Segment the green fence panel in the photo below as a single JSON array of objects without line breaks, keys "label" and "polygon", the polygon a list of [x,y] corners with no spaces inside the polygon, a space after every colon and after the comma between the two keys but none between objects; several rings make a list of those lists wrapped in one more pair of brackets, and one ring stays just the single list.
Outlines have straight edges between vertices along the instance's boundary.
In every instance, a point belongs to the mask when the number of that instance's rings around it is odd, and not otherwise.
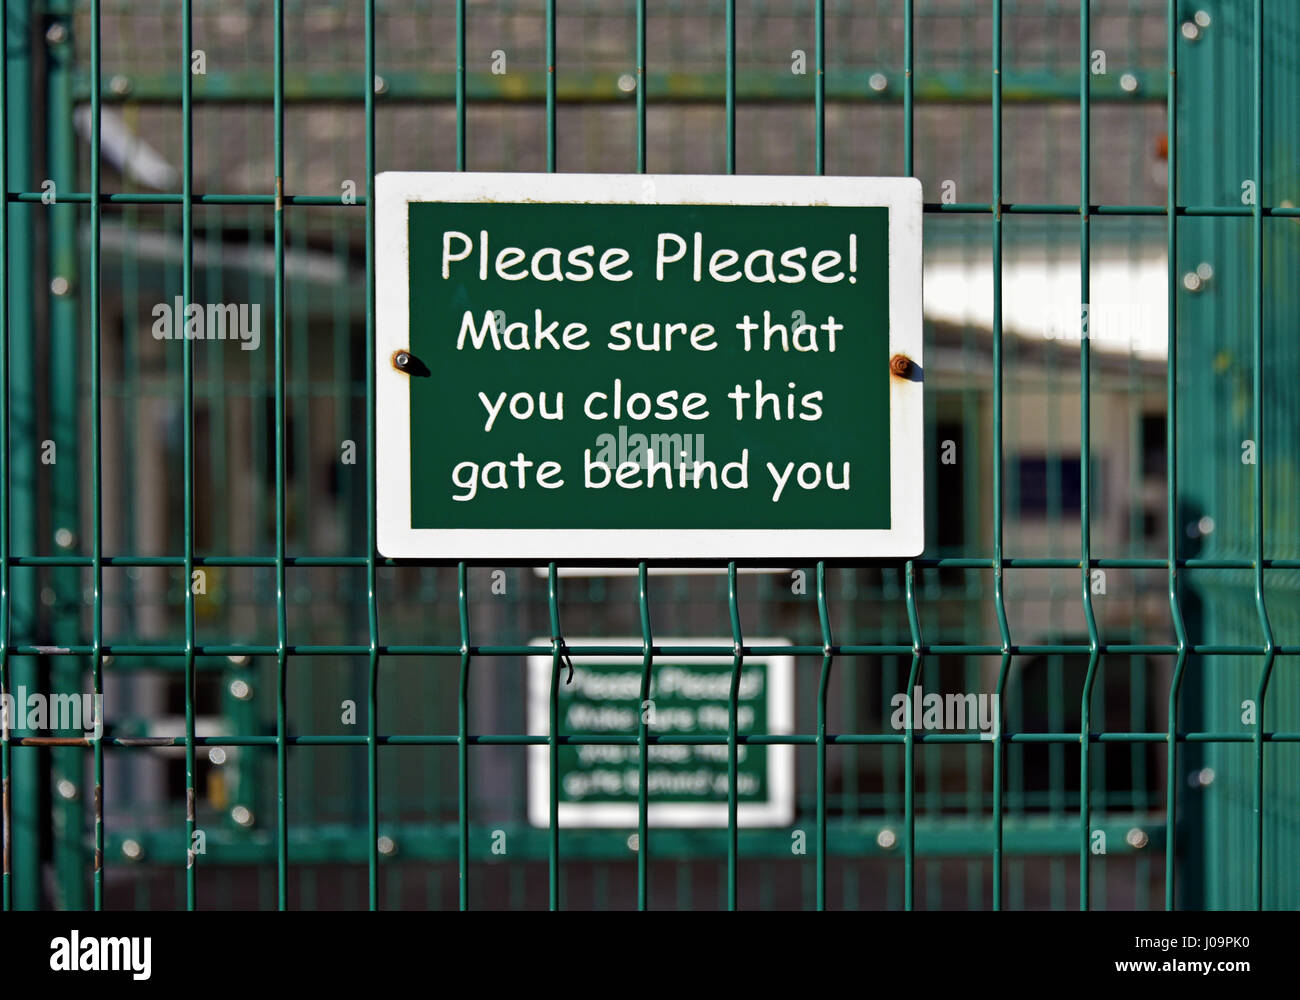
[{"label": "green fence panel", "polygon": [[[1187,573],[1194,645],[1224,648],[1222,655],[1191,655],[1188,727],[1210,732],[1237,731],[1237,742],[1206,741],[1183,769],[1195,801],[1190,819],[1204,838],[1203,871],[1189,873],[1197,893],[1189,903],[1213,909],[1296,908],[1297,880],[1278,875],[1300,857],[1297,835],[1297,756],[1291,743],[1266,737],[1300,729],[1300,688],[1282,653],[1297,633],[1297,577],[1294,566],[1300,540],[1295,507],[1297,400],[1294,390],[1300,359],[1292,332],[1298,307],[1294,282],[1300,247],[1295,220],[1268,212],[1269,199],[1285,202],[1300,156],[1300,138],[1284,123],[1297,112],[1295,42],[1300,36],[1300,12],[1290,5],[1242,4],[1223,8],[1214,19],[1223,41],[1189,50],[1183,72],[1189,115],[1181,136],[1183,162],[1214,142],[1221,154],[1180,178],[1180,195],[1191,202],[1232,205],[1232,217],[1185,220],[1174,266],[1181,295],[1179,385],[1183,398],[1205,404],[1184,407],[1180,423],[1181,501],[1186,555],[1205,567]],[[1242,725],[1255,712],[1259,724]]]},{"label": "green fence panel", "polygon": [[[1300,14],[1284,0],[1096,0],[1046,5],[1017,0],[589,1],[5,0],[0,105],[0,299],[0,695],[103,695],[105,729],[14,727],[3,738],[3,908],[389,908],[1274,909],[1300,904],[1298,768],[1296,446],[1297,73]],[[812,562],[770,573],[723,561],[704,574],[653,559],[582,576],[566,566],[390,561],[375,550],[373,176],[390,169],[918,176],[926,193],[926,553],[910,562]],[[645,718],[617,733],[575,733],[558,725],[568,663],[633,656],[646,699],[665,660],[709,652],[734,679],[726,722],[686,739],[726,764],[726,823],[712,829],[650,823],[652,757],[673,744]],[[623,746],[637,771],[636,822],[619,829],[561,824],[558,763],[596,745]],[[995,736],[892,726],[891,700],[917,689],[992,696],[1004,723]],[[794,755],[794,821],[787,826],[741,825],[743,755],[781,744]],[[739,691],[748,656],[795,658],[791,732],[744,729]],[[257,339],[165,339],[157,323],[208,303],[244,305]],[[540,747],[553,767],[543,826],[528,823],[528,760]],[[528,656],[551,663],[545,728],[528,724]],[[638,636],[619,646],[566,642],[565,636]]]}]

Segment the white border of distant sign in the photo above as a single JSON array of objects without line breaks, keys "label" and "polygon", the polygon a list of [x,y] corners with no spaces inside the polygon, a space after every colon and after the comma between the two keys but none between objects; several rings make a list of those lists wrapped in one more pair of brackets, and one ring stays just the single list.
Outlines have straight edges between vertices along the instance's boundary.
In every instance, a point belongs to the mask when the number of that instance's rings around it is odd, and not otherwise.
[{"label": "white border of distant sign", "polygon": [[889,208],[889,356],[903,352],[922,368],[922,187],[915,178],[857,178],[851,177],[390,172],[376,175],[376,338],[377,544],[381,555],[398,558],[537,560],[654,558],[658,559],[911,557],[924,548],[923,382],[890,377],[890,529],[468,529],[411,527],[410,426],[410,378],[391,366],[392,354],[409,346],[409,278],[408,205],[413,202],[513,202],[639,204],[821,205]]},{"label": "white border of distant sign", "polygon": [[[562,566],[557,566],[557,576],[561,578],[570,577],[618,577],[635,576],[639,574],[638,567]],[[652,566],[647,568],[647,576],[654,576],[726,575],[729,571],[724,567],[662,567]],[[737,574],[788,574],[794,571],[790,568],[766,567],[737,567]],[[535,566],[533,570],[536,577],[543,579],[549,579],[549,568],[544,566]]]},{"label": "white border of distant sign", "polygon": [[[768,744],[768,798],[763,802],[738,802],[737,821],[743,827],[786,826],[794,821],[794,746]],[[790,655],[745,655],[741,670],[763,662],[768,670],[767,697],[768,735],[792,734],[794,722],[794,658]],[[646,814],[651,827],[716,827],[728,825],[728,805],[725,799],[716,803],[658,803],[651,796]],[[635,828],[638,823],[638,803],[581,803],[560,801],[558,817],[561,827],[600,827]],[[544,735],[549,732],[550,690],[553,661],[551,653],[527,657],[528,733]],[[528,812],[530,824],[544,828],[550,825],[549,783],[550,777],[550,751],[547,745],[531,745],[528,749]],[[729,655],[687,656],[655,655],[652,670],[668,665],[729,663]],[[656,638],[655,645],[732,645],[732,638]],[[567,645],[640,645],[642,638],[566,638]],[[635,654],[579,658],[594,663],[642,667],[643,657]],[[746,639],[746,646],[789,646],[787,639]],[[548,645],[549,638],[533,639],[533,645]]]}]

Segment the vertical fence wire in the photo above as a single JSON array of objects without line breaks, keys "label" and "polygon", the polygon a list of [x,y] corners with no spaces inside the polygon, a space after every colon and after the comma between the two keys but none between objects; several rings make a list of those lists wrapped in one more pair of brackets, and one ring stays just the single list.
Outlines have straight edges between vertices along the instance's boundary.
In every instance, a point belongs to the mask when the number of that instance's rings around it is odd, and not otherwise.
[{"label": "vertical fence wire", "polygon": [[1092,563],[1091,554],[1091,354],[1090,333],[1091,307],[1091,230],[1090,197],[1091,169],[1090,128],[1091,109],[1090,94],[1091,27],[1090,0],[1080,0],[1080,50],[1079,95],[1080,134],[1080,288],[1080,546],[1081,594],[1089,641],[1089,660],[1081,694],[1080,771],[1080,909],[1087,910],[1090,904],[1091,713],[1093,690],[1099,664],[1099,635],[1092,601],[1091,586]]},{"label": "vertical fence wire", "polygon": [[[2,308],[7,333],[5,401],[7,431],[4,444],[6,486],[13,488],[15,468],[27,471],[36,467],[35,397],[35,302],[37,293],[33,227],[25,210],[10,214],[11,190],[5,187],[6,298]],[[35,166],[27,152],[33,136],[33,23],[30,3],[11,0],[3,5],[7,14],[4,53],[6,132],[13,127],[14,133],[6,136],[6,180],[21,188],[31,181]],[[11,908],[36,909],[41,901],[39,816],[41,772],[37,754],[27,749],[17,758],[9,757],[8,820],[6,846],[9,862]],[[15,640],[14,619],[22,630],[31,630],[37,617],[35,580],[31,569],[24,571],[17,586],[12,572],[7,575],[4,664],[8,670],[7,689],[12,701],[25,682],[30,684],[38,678],[40,664],[31,645]],[[16,561],[11,533],[26,540],[35,537],[37,516],[29,487],[25,503],[7,503],[4,535],[11,567]],[[11,717],[8,749],[13,749],[15,722]]]},{"label": "vertical fence wire", "polygon": [[466,170],[466,22],[466,0],[456,0],[456,57],[457,61],[455,99],[456,111],[456,170],[461,171]]},{"label": "vertical fence wire", "polygon": [[[817,830],[816,861],[816,906],[818,910],[826,910],[827,854],[827,708],[828,688],[832,663],[832,643],[826,597],[824,561],[818,561],[816,567],[818,615],[823,647],[823,654],[818,686],[816,751],[816,808]],[[815,85],[815,173],[825,175],[825,86],[826,64],[825,41],[825,0],[817,0],[814,23],[816,76]]]},{"label": "vertical fence wire", "polygon": [[[643,560],[637,567],[638,610],[642,633],[643,657],[639,710],[637,811],[638,819],[637,846],[637,904],[640,911],[648,910],[650,905],[649,873],[649,709],[652,713],[653,632],[651,627],[647,565]],[[647,170],[646,128],[647,110],[646,34],[647,24],[646,0],[636,0],[635,16],[636,104],[635,116],[636,138],[636,170],[643,175]]]},{"label": "vertical fence wire", "polygon": [[818,0],[814,9],[815,80],[814,87],[814,121],[815,173],[822,176],[825,172],[825,76],[826,72],[825,49],[825,0]]},{"label": "vertical fence wire", "polygon": [[646,0],[636,0],[635,48],[637,69],[636,86],[636,135],[637,169],[639,173],[647,173],[647,151],[646,146],[647,88],[648,84],[646,38],[647,19]]},{"label": "vertical fence wire", "polygon": [[[904,732],[904,807],[905,811],[904,864],[904,908],[911,911],[915,905],[916,860],[915,837],[916,777],[914,712],[908,711]],[[924,658],[922,652],[922,640],[916,603],[914,562],[910,560],[905,565],[905,600],[911,640],[911,663],[906,690],[909,697],[914,697],[919,684]]]},{"label": "vertical fence wire", "polygon": [[552,562],[548,566],[547,600],[551,639],[552,660],[549,697],[548,756],[549,798],[548,859],[549,883],[549,906],[551,910],[559,910],[561,905],[560,836],[559,811],[559,682],[561,666],[565,658],[559,612],[558,574],[556,563]]},{"label": "vertical fence wire", "polygon": [[727,570],[728,606],[733,646],[733,663],[729,696],[728,749],[728,804],[727,907],[731,912],[738,909],[739,846],[738,827],[739,804],[738,799],[738,709],[739,690],[743,663],[743,638],[739,611],[736,562],[730,561]]},{"label": "vertical fence wire", "polygon": [[284,214],[284,0],[274,0],[273,115],[275,191],[274,216],[274,418],[276,431],[275,452],[275,553],[277,637],[276,648],[277,691],[276,702],[277,844],[277,893],[279,910],[288,907],[288,810],[287,683],[288,679],[286,585],[286,468],[285,439],[287,432],[285,397],[285,245]]},{"label": "vertical fence wire", "polygon": [[367,545],[366,558],[368,631],[369,643],[367,759],[368,796],[368,838],[367,843],[369,908],[379,909],[378,872],[379,861],[378,840],[379,790],[378,771],[378,726],[379,636],[377,580],[375,421],[375,189],[375,97],[376,75],[375,48],[375,0],[365,0],[365,75],[364,90],[365,112],[366,208],[366,336],[365,345],[367,452],[366,489]]},{"label": "vertical fence wire", "polygon": [[[471,797],[469,771],[469,692],[471,659],[467,563],[461,561],[457,567],[458,589],[458,617],[460,632],[460,668],[457,715],[458,812],[459,837],[458,852],[459,868],[458,903],[461,910],[470,909],[470,886],[469,853]],[[458,171],[466,171],[467,153],[466,58],[466,0],[457,0],[456,9],[456,167]]]},{"label": "vertical fence wire", "polygon": [[725,47],[726,51],[725,74],[725,125],[726,147],[726,174],[736,174],[736,15],[735,0],[726,0],[725,9]]},{"label": "vertical fence wire", "polygon": [[[0,200],[0,277],[0,429],[0,705],[8,705],[10,654],[10,485],[11,479],[9,437],[10,389],[9,378],[10,333],[9,310],[9,146],[8,85],[9,63],[9,7],[7,2],[0,2]],[[0,889],[0,903],[6,912],[13,908],[12,861],[11,769],[10,720],[6,711],[0,711],[0,837],[3,841],[3,865]]]},{"label": "vertical fence wire", "polygon": [[1178,563],[1177,448],[1178,397],[1177,390],[1177,305],[1178,299],[1177,256],[1178,215],[1177,208],[1177,53],[1179,33],[1177,14],[1178,0],[1168,0],[1166,32],[1167,89],[1166,104],[1166,160],[1167,347],[1165,391],[1166,417],[1166,551],[1170,611],[1177,642],[1176,657],[1171,677],[1167,708],[1167,753],[1165,843],[1165,910],[1176,910],[1175,880],[1177,855],[1178,721],[1179,696],[1187,665],[1187,636],[1181,607]]},{"label": "vertical fence wire", "polygon": [[[195,850],[196,814],[195,759],[196,665],[195,574],[194,411],[193,346],[188,337],[183,340],[183,374],[184,578],[182,582],[185,605],[185,731],[186,809],[186,900],[188,910],[196,908],[196,855]],[[194,134],[192,54],[193,50],[193,19],[192,0],[182,0],[182,69],[183,191],[182,209],[183,245],[182,276],[182,317],[194,300],[193,275],[194,249],[193,193],[193,156]]]},{"label": "vertical fence wire", "polygon": [[822,664],[818,683],[816,789],[817,837],[816,906],[818,910],[826,910],[827,868],[827,850],[828,846],[827,827],[827,705],[834,646],[828,607],[825,574],[825,561],[818,561],[816,569],[816,578],[818,613],[822,645]]},{"label": "vertical fence wire", "polygon": [[1254,826],[1253,906],[1262,911],[1264,904],[1264,757],[1265,701],[1275,662],[1276,646],[1265,599],[1264,442],[1262,437],[1264,426],[1264,287],[1264,154],[1265,132],[1264,109],[1264,37],[1263,20],[1264,0],[1254,3],[1253,44],[1254,110],[1252,154],[1255,194],[1251,209],[1253,253],[1252,316],[1253,340],[1253,405],[1252,409],[1255,456],[1253,467],[1254,507],[1254,595],[1264,643],[1264,657],[1255,700],[1256,722],[1254,729],[1254,784],[1252,798]]},{"label": "vertical fence wire", "polygon": [[[91,408],[90,433],[92,505],[91,509],[92,575],[92,684],[96,729],[93,745],[93,905],[95,910],[103,910],[104,851],[103,642],[103,557],[102,394],[101,243],[102,218],[100,161],[101,151],[101,0],[90,0],[90,21],[91,120],[90,127],[90,270],[89,275]],[[7,185],[0,183],[0,194],[7,196]],[[7,482],[0,486],[7,492]]]},{"label": "vertical fence wire", "polygon": [[653,638],[651,624],[647,564],[643,561],[638,564],[637,576],[638,607],[642,637],[642,672],[638,710],[640,718],[638,733],[638,774],[637,797],[638,822],[637,843],[637,887],[638,909],[645,910],[649,907],[649,725],[653,712],[652,692]]},{"label": "vertical fence wire", "polygon": [[[727,573],[728,604],[733,638],[733,668],[729,704],[728,752],[728,816],[726,906],[731,911],[738,909],[738,794],[737,729],[739,682],[743,662],[735,563],[729,561]],[[736,173],[736,13],[735,0],[725,0],[725,103],[726,171],[729,175]]]},{"label": "vertical fence wire", "polygon": [[466,563],[460,562],[457,569],[458,587],[458,617],[460,632],[460,667],[457,704],[458,824],[459,828],[458,847],[459,873],[458,900],[461,911],[470,908],[469,836],[470,796],[469,773],[469,691],[471,658],[469,604]]},{"label": "vertical fence wire", "polygon": [[904,175],[908,177],[915,176],[914,165],[914,91],[915,87],[914,72],[914,0],[905,0],[903,25],[904,35],[903,45],[904,81],[903,99]]},{"label": "vertical fence wire", "polygon": [[[992,184],[992,266],[993,270],[992,361],[993,460],[992,465],[994,599],[1001,643],[1001,657],[997,693],[999,705],[1003,705],[1010,664],[1011,640],[1006,611],[1004,565],[1004,514],[1003,481],[1004,453],[1003,428],[1004,391],[1003,350],[1003,230],[1002,67],[1003,9],[1002,0],[994,0],[993,9],[992,79],[993,155]],[[1000,731],[996,742],[994,784],[995,840],[994,844],[993,905],[995,910],[1002,909],[1003,873],[1004,802],[1006,739]]]},{"label": "vertical fence wire", "polygon": [[[551,805],[550,822],[550,908],[557,911],[561,905],[561,883],[559,817],[559,678],[563,637],[559,616],[559,589],[556,564],[551,562],[548,572],[548,602],[553,650],[549,728],[550,736],[549,765]],[[546,0],[545,8],[546,82],[546,161],[548,174],[556,171],[557,152],[556,117],[556,19],[555,0]]]},{"label": "vertical fence wire", "polygon": [[547,69],[546,88],[546,125],[547,147],[546,156],[547,172],[552,173],[556,171],[557,142],[556,129],[557,114],[556,99],[556,15],[555,0],[546,0],[545,13],[545,57]]},{"label": "vertical fence wire", "polygon": [[[915,752],[914,737],[911,724],[912,715],[909,711],[905,739],[905,822],[906,828],[905,851],[905,905],[908,910],[914,906],[915,877]],[[904,158],[904,176],[912,176],[914,171],[913,154],[914,129],[913,84],[913,12],[911,0],[906,1],[904,13]],[[909,559],[904,567],[906,608],[912,645],[912,665],[907,692],[909,698],[913,696],[923,661],[921,651],[922,644],[915,590],[915,563]]]}]

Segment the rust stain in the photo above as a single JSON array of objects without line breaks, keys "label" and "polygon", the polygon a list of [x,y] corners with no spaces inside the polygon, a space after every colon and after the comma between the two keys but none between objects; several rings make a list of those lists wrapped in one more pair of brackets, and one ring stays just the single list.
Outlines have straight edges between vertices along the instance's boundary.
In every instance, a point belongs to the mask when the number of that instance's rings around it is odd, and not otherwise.
[{"label": "rust stain", "polygon": [[10,779],[6,776],[3,781],[3,786],[0,797],[3,819],[3,874],[7,876],[10,872],[10,847],[12,839],[10,825]]},{"label": "rust stain", "polygon": [[[102,838],[103,817],[102,785],[96,784],[93,791],[93,803],[95,824],[97,835],[96,839]],[[94,851],[94,872],[99,873],[103,867],[103,851],[97,846]]]},{"label": "rust stain", "polygon": [[891,375],[901,379],[909,379],[913,373],[915,368],[915,364],[910,358],[903,354],[899,353],[892,356],[889,365]]}]

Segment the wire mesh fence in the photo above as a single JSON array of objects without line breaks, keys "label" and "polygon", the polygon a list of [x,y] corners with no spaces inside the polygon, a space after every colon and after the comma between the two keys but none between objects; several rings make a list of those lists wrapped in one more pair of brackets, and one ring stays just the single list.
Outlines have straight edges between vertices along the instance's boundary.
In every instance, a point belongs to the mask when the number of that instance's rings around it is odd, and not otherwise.
[{"label": "wire mesh fence", "polygon": [[[209,908],[1278,908],[1298,905],[1296,644],[1296,289],[1296,13],[1283,3],[929,1],[772,2],[142,3],[7,1],[4,8],[4,387],[0,545],[3,691],[103,694],[103,733],[5,734],[4,907]],[[925,185],[927,553],[915,561],[682,571],[654,560],[597,575],[563,567],[391,562],[375,552],[372,176],[386,169],[913,175]],[[740,679],[753,658],[782,651],[794,658],[789,732],[741,731],[735,691],[727,722],[684,739],[724,763],[727,821],[714,829],[649,824],[651,753],[673,744],[644,721],[598,736],[560,714],[566,654],[579,666],[618,652],[639,658],[647,686],[676,657],[709,652]],[[528,753],[613,746],[636,791],[637,819],[620,829],[562,825],[554,785],[531,824]],[[916,690],[992,696],[1005,723],[995,739],[891,725],[893,697]],[[744,756],[772,745],[793,748],[793,821],[761,828],[737,820]],[[159,337],[159,317],[195,302],[254,306],[243,336],[222,343]],[[549,656],[556,689],[541,727],[528,717],[528,654]],[[563,636],[639,637],[617,648]]]}]

